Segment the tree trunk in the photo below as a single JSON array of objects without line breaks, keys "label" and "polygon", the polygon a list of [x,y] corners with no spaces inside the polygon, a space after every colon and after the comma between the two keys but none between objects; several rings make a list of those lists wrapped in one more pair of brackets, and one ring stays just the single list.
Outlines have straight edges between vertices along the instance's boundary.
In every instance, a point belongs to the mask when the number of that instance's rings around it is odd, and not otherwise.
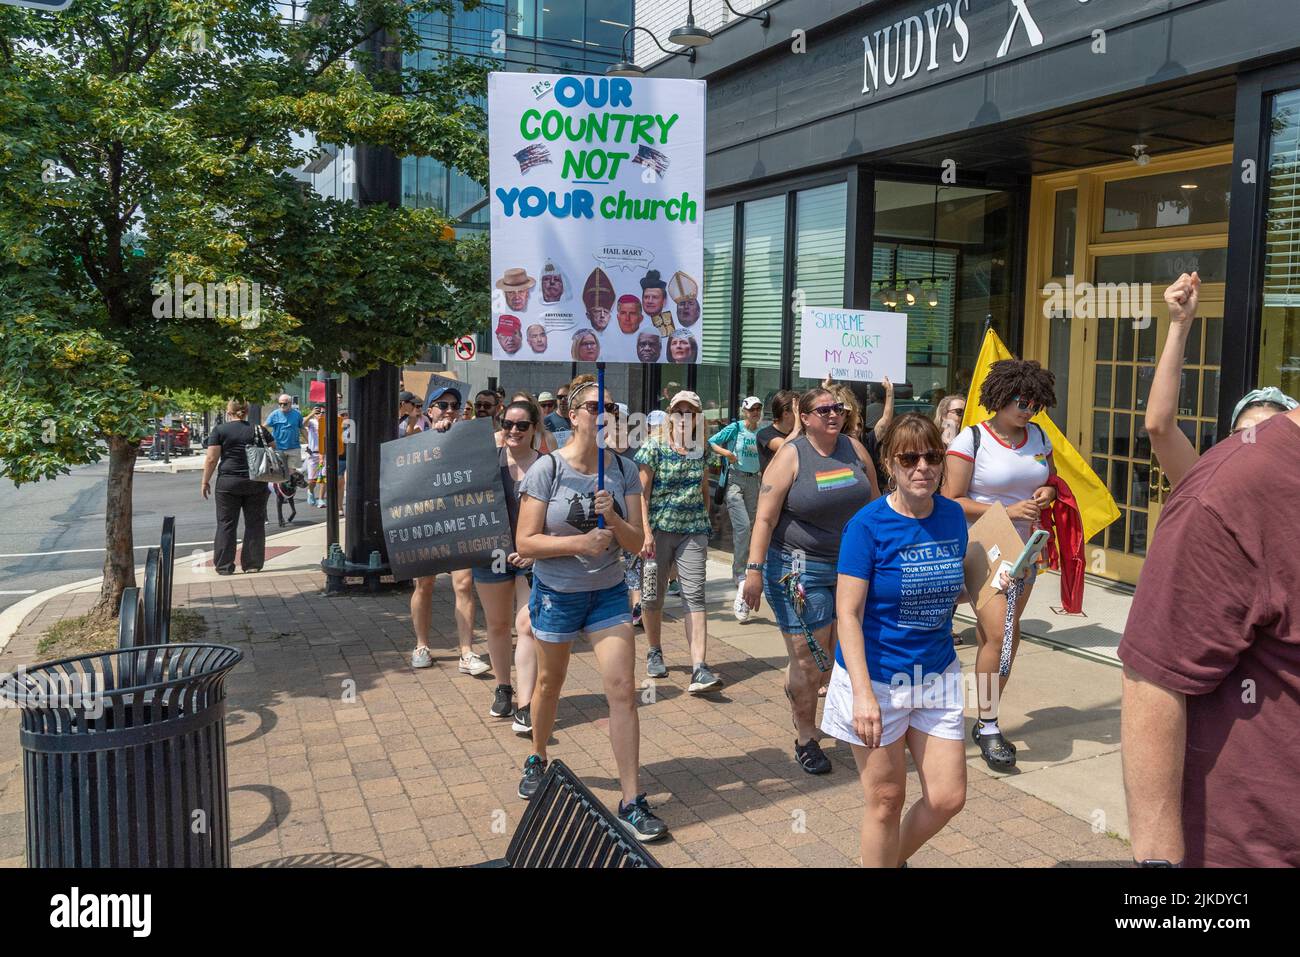
[{"label": "tree trunk", "polygon": [[110,436],[108,440],[110,452],[105,525],[105,555],[101,593],[93,613],[116,617],[124,588],[135,587],[133,535],[133,488],[134,466],[140,446],[117,436]]}]

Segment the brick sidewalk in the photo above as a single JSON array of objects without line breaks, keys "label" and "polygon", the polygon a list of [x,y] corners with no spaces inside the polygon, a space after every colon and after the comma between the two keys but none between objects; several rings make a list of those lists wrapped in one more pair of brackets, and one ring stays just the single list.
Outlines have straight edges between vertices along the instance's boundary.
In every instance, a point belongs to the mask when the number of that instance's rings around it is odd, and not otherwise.
[{"label": "brick sidewalk", "polygon": [[[419,671],[410,668],[409,592],[324,598],[319,573],[298,576],[241,576],[177,588],[173,604],[198,610],[210,622],[209,639],[238,647],[246,657],[230,679],[228,721],[233,858],[235,866],[445,866],[500,858],[524,807],[514,790],[530,744],[487,713],[495,681],[458,674],[449,587],[441,581],[435,593],[433,646],[437,665]],[[640,703],[642,788],[673,832],[650,850],[666,866],[853,866],[857,860],[862,797],[848,747],[823,740],[835,770],[824,778],[805,775],[793,761],[790,717],[781,686],[784,661],[755,658],[722,642],[711,643],[710,663],[727,683],[721,694],[705,699],[685,694],[689,678],[682,625],[668,621],[664,631],[670,678],[658,682],[653,701]],[[1088,824],[971,767],[967,807],[911,861],[916,866],[1091,866],[1128,861],[1127,845],[1091,830]],[[617,778],[606,735],[607,711],[589,646],[581,644],[572,659],[550,755],[564,760],[610,808],[618,801]],[[0,709],[0,867],[24,865],[22,773],[15,711]],[[0,672],[32,662],[36,638],[59,617],[83,613],[95,596],[58,597],[27,620],[0,659]],[[909,770],[908,799],[919,795],[919,779]]]}]

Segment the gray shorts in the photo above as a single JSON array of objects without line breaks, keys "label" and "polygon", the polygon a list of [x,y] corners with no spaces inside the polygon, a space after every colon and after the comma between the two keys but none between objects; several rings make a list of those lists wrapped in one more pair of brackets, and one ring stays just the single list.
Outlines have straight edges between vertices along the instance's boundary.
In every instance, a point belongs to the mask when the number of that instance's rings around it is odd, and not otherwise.
[{"label": "gray shorts", "polygon": [[643,607],[658,609],[663,607],[669,568],[674,565],[684,605],[691,612],[705,610],[705,590],[708,535],[704,533],[677,533],[655,530],[653,534],[656,561],[659,569],[659,587],[654,601],[648,601],[643,593]]}]

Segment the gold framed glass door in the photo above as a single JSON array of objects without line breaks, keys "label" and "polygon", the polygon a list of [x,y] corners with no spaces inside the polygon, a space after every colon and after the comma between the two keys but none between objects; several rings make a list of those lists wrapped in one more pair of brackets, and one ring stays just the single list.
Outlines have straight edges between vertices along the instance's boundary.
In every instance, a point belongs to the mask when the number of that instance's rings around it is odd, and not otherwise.
[{"label": "gold framed glass door", "polygon": [[1052,417],[1106,485],[1122,515],[1087,545],[1089,572],[1135,584],[1169,489],[1145,428],[1146,403],[1169,325],[1162,290],[1182,272],[1199,271],[1203,280],[1199,312],[1185,349],[1177,423],[1200,452],[1215,442],[1226,256],[1230,150],[1229,146],[1153,159],[1147,168],[1125,163],[1036,178],[1032,195],[1025,354],[1051,368],[1057,375],[1058,406]]}]

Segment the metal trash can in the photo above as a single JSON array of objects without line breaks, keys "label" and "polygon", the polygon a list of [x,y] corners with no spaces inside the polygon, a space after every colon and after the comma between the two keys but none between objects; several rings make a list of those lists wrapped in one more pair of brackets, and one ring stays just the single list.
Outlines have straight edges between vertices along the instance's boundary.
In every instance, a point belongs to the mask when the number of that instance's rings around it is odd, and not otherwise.
[{"label": "metal trash can", "polygon": [[28,866],[33,867],[228,867],[230,860],[224,681],[243,654],[230,646],[197,643],[146,646],[80,656],[36,665],[0,679],[0,698],[22,710],[20,738],[23,750]]}]

